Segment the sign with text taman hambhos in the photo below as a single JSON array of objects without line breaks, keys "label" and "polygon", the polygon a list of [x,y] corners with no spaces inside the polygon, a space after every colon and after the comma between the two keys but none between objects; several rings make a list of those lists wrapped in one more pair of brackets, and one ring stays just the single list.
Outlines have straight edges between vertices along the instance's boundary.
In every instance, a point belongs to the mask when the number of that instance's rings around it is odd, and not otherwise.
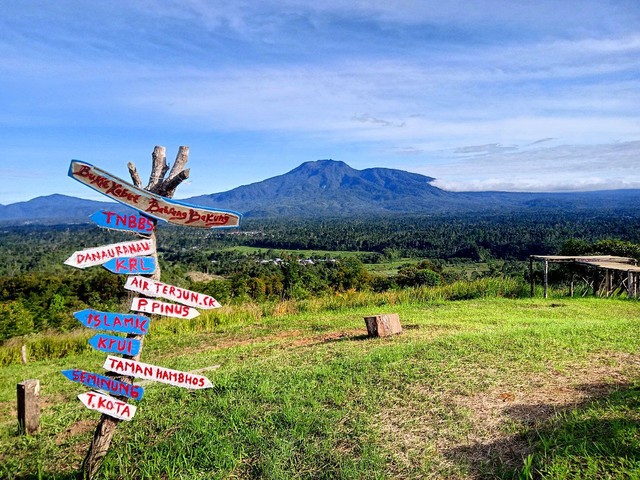
[{"label": "sign with text taman hambhos", "polygon": [[155,221],[143,215],[135,214],[120,213],[107,210],[101,210],[90,216],[90,219],[99,226],[108,229],[133,232],[143,235],[150,235],[154,232]]},{"label": "sign with text taman hambhos", "polygon": [[162,282],[139,276],[129,276],[124,288],[128,290],[143,294],[152,297],[158,297],[174,301],[186,305],[197,308],[204,309],[220,308],[221,306],[216,299],[211,296],[166,284]]},{"label": "sign with text taman hambhos", "polygon": [[127,256],[137,256],[150,255],[155,252],[155,244],[153,239],[142,239],[140,240],[130,241],[96,247],[74,252],[70,257],[65,260],[64,264],[78,268],[85,268],[104,264],[109,261],[118,257]]},{"label": "sign with text taman hambhos", "polygon": [[135,297],[132,301],[131,310],[141,312],[185,319],[191,319],[199,316],[199,312],[195,309],[188,306],[168,303],[146,298]]},{"label": "sign with text taman hambhos", "polygon": [[115,357],[110,355],[107,358],[103,366],[104,369],[117,373],[138,378],[166,383],[175,386],[191,389],[199,389],[210,388],[214,385],[205,377],[200,375],[179,371],[122,358]]},{"label": "sign with text taman hambhos", "polygon": [[86,327],[98,330],[104,330],[122,333],[127,333],[137,335],[144,335],[148,333],[149,324],[150,320],[149,317],[127,313],[120,313],[104,312],[90,309],[74,312],[74,317],[82,323]]},{"label": "sign with text taman hambhos", "polygon": [[77,160],[72,160],[69,171],[69,176],[97,191],[119,202],[134,208],[146,215],[177,225],[201,228],[222,228],[239,227],[242,215],[236,212],[196,206],[163,197],[134,186],[93,165]]},{"label": "sign with text taman hambhos", "polygon": [[105,391],[113,395],[120,396],[125,396],[135,400],[139,400],[143,397],[144,393],[143,387],[120,381],[114,378],[103,375],[85,371],[80,369],[71,369],[69,370],[63,370],[61,373],[70,380],[74,382],[80,383],[91,388]]},{"label": "sign with text taman hambhos", "polygon": [[116,399],[110,396],[96,392],[89,392],[78,395],[78,397],[84,405],[88,408],[121,420],[129,421],[134,417],[137,407],[122,401]]}]

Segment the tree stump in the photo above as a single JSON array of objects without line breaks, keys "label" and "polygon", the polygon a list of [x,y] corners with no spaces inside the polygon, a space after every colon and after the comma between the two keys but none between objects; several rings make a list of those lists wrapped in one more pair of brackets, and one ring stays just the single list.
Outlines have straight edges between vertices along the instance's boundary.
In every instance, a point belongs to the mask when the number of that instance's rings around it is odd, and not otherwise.
[{"label": "tree stump", "polygon": [[30,435],[38,433],[40,428],[39,424],[40,410],[39,402],[40,392],[40,384],[39,380],[33,379],[29,379],[17,384],[17,397],[18,425],[19,433]]},{"label": "tree stump", "polygon": [[383,314],[374,316],[364,317],[369,337],[385,337],[401,333],[402,329],[398,314]]}]

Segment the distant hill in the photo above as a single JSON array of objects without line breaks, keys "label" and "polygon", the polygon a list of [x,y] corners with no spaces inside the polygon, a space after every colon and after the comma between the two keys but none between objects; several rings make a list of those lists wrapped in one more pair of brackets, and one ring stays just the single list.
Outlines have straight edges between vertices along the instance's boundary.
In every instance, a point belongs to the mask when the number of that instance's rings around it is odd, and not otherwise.
[{"label": "distant hill", "polygon": [[[565,193],[450,192],[432,186],[433,178],[396,169],[376,168],[357,170],[340,161],[319,160],[305,163],[285,174],[223,192],[187,198],[186,202],[198,205],[229,209],[241,212],[248,217],[314,217],[413,214],[436,214],[485,213],[528,210],[547,211],[633,211],[640,203],[640,190],[625,190]],[[9,205],[0,205],[0,222],[5,224],[86,222],[91,214],[101,208],[125,208],[110,202],[97,202],[57,194]]]}]

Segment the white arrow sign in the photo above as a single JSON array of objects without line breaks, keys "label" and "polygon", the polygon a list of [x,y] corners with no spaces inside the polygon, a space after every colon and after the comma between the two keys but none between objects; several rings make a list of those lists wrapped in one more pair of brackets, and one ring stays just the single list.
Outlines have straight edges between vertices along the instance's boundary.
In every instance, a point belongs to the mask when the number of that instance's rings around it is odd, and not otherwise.
[{"label": "white arrow sign", "polygon": [[204,309],[219,308],[221,306],[216,299],[210,296],[178,287],[172,286],[164,283],[140,276],[130,276],[127,280],[124,288],[136,292],[152,297],[159,297],[178,302],[193,307]]},{"label": "white arrow sign", "polygon": [[157,301],[152,299],[135,297],[132,302],[130,310],[166,316],[187,319],[191,319],[196,317],[201,314],[195,309],[188,306]]},{"label": "white arrow sign", "polygon": [[143,363],[132,360],[117,357],[109,355],[104,363],[103,368],[110,371],[128,376],[165,383],[176,386],[191,389],[199,389],[210,388],[213,386],[209,379],[203,376]]},{"label": "white arrow sign", "polygon": [[112,259],[118,257],[127,256],[132,257],[150,255],[155,252],[155,245],[153,239],[143,239],[139,240],[124,242],[78,251],[72,254],[64,263],[77,268],[84,268],[103,264]]},{"label": "white arrow sign", "polygon": [[89,392],[78,395],[79,400],[88,408],[121,420],[129,421],[134,417],[137,407],[116,399],[108,395],[95,392]]}]

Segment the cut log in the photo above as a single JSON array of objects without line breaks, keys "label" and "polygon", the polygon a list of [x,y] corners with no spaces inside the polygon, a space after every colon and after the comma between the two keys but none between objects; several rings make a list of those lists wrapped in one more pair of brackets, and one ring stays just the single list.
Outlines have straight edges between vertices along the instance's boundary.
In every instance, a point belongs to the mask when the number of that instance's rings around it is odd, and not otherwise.
[{"label": "cut log", "polygon": [[370,337],[385,337],[401,333],[402,329],[398,314],[381,314],[383,315],[370,316],[364,318],[366,325],[369,338]]}]

